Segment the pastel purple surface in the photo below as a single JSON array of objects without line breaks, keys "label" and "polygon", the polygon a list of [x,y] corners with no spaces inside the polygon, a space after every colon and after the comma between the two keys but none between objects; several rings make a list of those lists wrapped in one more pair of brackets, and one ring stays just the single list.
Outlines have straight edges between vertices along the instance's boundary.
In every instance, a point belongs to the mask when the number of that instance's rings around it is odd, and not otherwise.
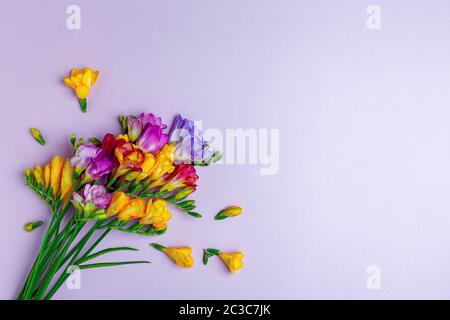
[{"label": "pastel purple surface", "polygon": [[[200,169],[199,187],[194,196],[205,218],[197,220],[175,209],[168,233],[156,239],[114,232],[103,245],[138,247],[140,252],[118,253],[104,260],[151,260],[151,265],[138,265],[82,271],[82,289],[73,291],[63,286],[55,299],[334,299],[450,298],[450,88],[449,2],[445,0],[421,1],[324,1],[226,0],[119,1],[3,0],[0,12],[0,80],[3,152],[0,158],[2,207],[0,230],[0,299],[14,299],[40,246],[44,226],[30,234],[23,231],[25,222],[41,219],[48,221],[49,212],[40,199],[24,186],[22,175],[24,168],[47,162],[54,154],[70,155],[69,134],[103,137],[106,132],[119,132],[117,115],[152,112],[168,123],[176,113],[203,122],[204,128],[280,129],[279,173],[274,175],[260,175],[260,165],[217,165]],[[61,82],[71,68],[88,66],[100,70],[100,76],[88,98],[88,114],[81,113],[74,93]],[[212,259],[206,268],[201,262],[203,247],[245,251],[245,267],[234,276],[230,275],[218,259]],[[152,242],[193,247],[196,266],[190,270],[181,269],[147,243]],[[81,30],[66,29],[66,8],[73,3],[81,7]],[[243,216],[218,222],[212,219],[218,211],[233,203],[244,208]],[[368,30],[366,8],[373,3],[381,7],[381,30]],[[381,289],[372,291],[366,286],[369,265],[377,265],[381,271]],[[33,141],[28,128],[39,127],[48,143],[43,147]]]}]

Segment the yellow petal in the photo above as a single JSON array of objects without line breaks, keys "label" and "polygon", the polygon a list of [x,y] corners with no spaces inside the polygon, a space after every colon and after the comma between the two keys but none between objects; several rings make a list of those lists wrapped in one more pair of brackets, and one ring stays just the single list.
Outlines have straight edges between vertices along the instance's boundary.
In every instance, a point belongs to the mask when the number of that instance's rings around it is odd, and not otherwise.
[{"label": "yellow petal", "polygon": [[77,68],[73,68],[71,72],[71,76],[75,76],[74,77],[78,75],[79,71]]},{"label": "yellow petal", "polygon": [[142,217],[144,215],[146,207],[146,201],[143,199],[132,199],[125,208],[120,211],[118,217],[120,221],[130,220],[133,219]]},{"label": "yellow petal", "polygon": [[116,215],[119,212],[126,206],[127,206],[131,199],[125,193],[121,192],[115,192],[112,196],[111,202],[106,211],[106,215],[109,217]]},{"label": "yellow petal", "polygon": [[243,266],[243,260],[244,254],[241,252],[236,252],[228,253],[220,252],[219,256],[229,269],[232,273],[242,268]]},{"label": "yellow petal", "polygon": [[183,268],[189,268],[193,266],[194,265],[194,261],[192,257],[192,249],[188,247],[184,247],[180,248],[170,247],[172,248],[164,248],[163,251],[164,252],[179,266]]},{"label": "yellow petal", "polygon": [[64,163],[64,166],[62,170],[61,187],[61,199],[65,199],[66,195],[70,195],[73,191],[73,170],[70,164],[70,160],[66,159]]},{"label": "yellow petal", "polygon": [[94,73],[93,71],[92,80],[92,84],[90,85],[94,85],[95,84],[97,80],[99,75],[99,71],[95,71]]},{"label": "yellow petal", "polygon": [[88,96],[89,92],[89,87],[84,85],[81,85],[77,87],[75,91],[76,91],[76,96],[80,99],[84,99]]},{"label": "yellow petal", "polygon": [[73,81],[69,78],[65,78],[64,81],[65,84],[74,90],[76,89],[76,87]]},{"label": "yellow petal", "polygon": [[33,171],[34,179],[35,177],[36,182],[42,185],[44,184],[43,181],[44,183],[43,175],[43,171],[42,167],[38,165]]},{"label": "yellow petal", "polygon": [[61,177],[63,164],[64,159],[60,156],[56,156],[51,160],[50,185],[53,189],[53,196],[56,197],[60,190],[61,181]]},{"label": "yellow petal", "polygon": [[90,87],[92,82],[92,70],[88,68],[86,68],[84,73],[83,74],[82,79],[82,83],[87,86]]},{"label": "yellow petal", "polygon": [[44,171],[44,183],[45,187],[49,187],[50,185],[50,174],[51,170],[50,169],[50,165],[48,162],[45,166]]}]

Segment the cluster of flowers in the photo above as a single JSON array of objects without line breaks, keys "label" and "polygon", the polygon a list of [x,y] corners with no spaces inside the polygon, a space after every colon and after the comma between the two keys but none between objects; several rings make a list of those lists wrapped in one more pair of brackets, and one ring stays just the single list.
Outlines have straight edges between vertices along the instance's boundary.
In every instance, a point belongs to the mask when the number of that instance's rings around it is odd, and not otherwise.
[{"label": "cluster of flowers", "polygon": [[[49,289],[53,278],[67,262],[82,268],[101,267],[129,263],[143,263],[147,261],[133,261],[109,263],[86,264],[86,261],[115,250],[136,250],[132,248],[111,248],[92,254],[93,249],[112,229],[144,235],[158,235],[166,232],[171,215],[166,204],[170,203],[194,217],[202,217],[194,210],[196,206],[195,201],[185,199],[196,190],[198,177],[195,166],[206,166],[220,159],[220,153],[211,150],[193,121],[176,116],[169,130],[156,115],[143,113],[138,116],[122,116],[118,118],[123,132],[117,135],[106,134],[101,141],[95,138],[85,140],[72,135],[70,139],[74,153],[70,159],[56,156],[48,164],[25,170],[26,184],[37,193],[50,207],[53,213],[52,219],[45,235],[41,250],[18,299],[36,299],[51,298],[68,276],[62,273],[53,287]],[[95,220],[94,226],[74,247],[72,243],[89,220]],[[90,237],[100,228],[105,231],[86,252],[82,252]]]}]

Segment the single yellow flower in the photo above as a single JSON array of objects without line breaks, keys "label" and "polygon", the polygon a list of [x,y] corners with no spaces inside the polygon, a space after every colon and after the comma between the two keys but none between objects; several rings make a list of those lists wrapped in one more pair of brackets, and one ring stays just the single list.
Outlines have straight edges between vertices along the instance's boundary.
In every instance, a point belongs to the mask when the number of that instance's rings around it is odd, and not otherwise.
[{"label": "single yellow flower", "polygon": [[68,86],[73,89],[75,93],[79,100],[82,111],[86,113],[86,99],[89,93],[91,88],[97,80],[99,75],[99,71],[95,71],[90,68],[85,68],[81,70],[74,68],[71,72],[71,76],[64,78],[64,83]]},{"label": "single yellow flower", "polygon": [[174,146],[171,144],[166,144],[158,153],[156,156],[156,162],[150,176],[150,180],[156,180],[162,176],[166,173],[171,173],[176,168],[173,166],[174,154]]},{"label": "single yellow flower", "polygon": [[192,249],[189,247],[165,247],[159,244],[155,243],[151,243],[150,245],[159,250],[163,252],[169,257],[179,266],[183,268],[189,268],[193,267],[194,263],[194,260],[192,256]]},{"label": "single yellow flower", "polygon": [[238,216],[242,214],[242,208],[238,206],[230,206],[220,211],[215,217],[216,220],[222,220],[227,218],[232,217]]},{"label": "single yellow flower", "polygon": [[60,190],[61,185],[62,169],[64,164],[64,160],[63,158],[59,156],[55,156],[51,161],[50,166],[50,186],[52,187],[53,191],[53,197],[56,197]]},{"label": "single yellow flower", "polygon": [[116,215],[118,213],[127,206],[130,201],[131,200],[129,196],[122,192],[115,192],[112,196],[110,205],[108,207],[106,211],[106,215],[109,217]]},{"label": "single yellow flower", "polygon": [[171,219],[171,215],[167,208],[167,203],[163,200],[157,200],[153,201],[150,199],[147,204],[145,215],[140,219],[140,223],[144,225],[148,225],[150,224],[158,230],[163,230],[167,228],[167,222]]},{"label": "single yellow flower", "polygon": [[71,165],[70,164],[70,159],[66,159],[62,170],[61,187],[61,199],[65,200],[66,202],[66,197],[68,194],[69,198],[73,191],[73,169]]},{"label": "single yellow flower", "polygon": [[220,251],[219,256],[221,259],[226,265],[232,273],[242,268],[243,266],[243,260],[244,254],[241,252],[235,252],[229,253],[221,252]]},{"label": "single yellow flower", "polygon": [[145,214],[146,206],[146,201],[143,199],[137,198],[132,200],[119,212],[118,217],[120,221],[131,220],[131,219],[140,218]]}]

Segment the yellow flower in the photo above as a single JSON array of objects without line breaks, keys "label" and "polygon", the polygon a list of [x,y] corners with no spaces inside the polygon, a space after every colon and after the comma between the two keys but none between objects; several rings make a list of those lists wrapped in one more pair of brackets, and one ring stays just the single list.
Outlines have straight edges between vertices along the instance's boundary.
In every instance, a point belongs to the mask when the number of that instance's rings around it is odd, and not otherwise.
[{"label": "yellow flower", "polygon": [[33,171],[33,175],[35,179],[38,184],[44,185],[44,181],[43,170],[41,166],[39,164],[38,167],[37,165]]},{"label": "yellow flower", "polygon": [[243,260],[244,254],[241,252],[235,252],[229,253],[221,252],[220,251],[219,256],[221,259],[226,265],[232,273],[242,268],[243,266]]},{"label": "yellow flower", "polygon": [[174,154],[174,146],[171,144],[166,144],[158,153],[156,157],[156,162],[150,176],[150,180],[156,180],[162,176],[166,173],[171,173],[176,168],[173,166]]},{"label": "yellow flower", "polygon": [[163,251],[165,253],[179,266],[183,268],[189,268],[193,267],[194,263],[194,261],[192,257],[192,249],[189,247],[170,247],[168,248],[164,248]]},{"label": "yellow flower", "polygon": [[138,182],[148,177],[151,173],[154,167],[155,163],[155,158],[153,155],[149,153],[145,153],[145,156],[144,161],[141,166],[141,170],[142,170],[140,174],[137,178],[136,181]]},{"label": "yellow flower", "polygon": [[112,196],[111,202],[106,211],[106,215],[109,217],[113,216],[120,212],[126,206],[127,206],[130,201],[131,200],[129,196],[122,192],[115,192]]},{"label": "yellow flower", "polygon": [[88,96],[91,86],[95,84],[99,74],[99,71],[95,71],[90,68],[85,68],[81,70],[75,68],[72,69],[70,77],[66,77],[64,80],[64,83],[75,91],[76,95],[79,99],[84,99]]},{"label": "yellow flower", "polygon": [[61,199],[65,199],[66,195],[71,195],[73,191],[73,169],[70,164],[70,160],[66,159],[62,170],[61,185]]},{"label": "yellow flower", "polygon": [[146,208],[145,215],[140,219],[140,223],[144,225],[150,224],[158,230],[163,230],[167,228],[167,222],[171,219],[171,215],[167,208],[167,203],[163,200],[157,200],[155,201],[149,200]]},{"label": "yellow flower", "polygon": [[131,219],[140,218],[145,214],[146,206],[146,200],[137,198],[132,200],[119,212],[118,217],[120,221],[131,220]]},{"label": "yellow flower", "polygon": [[62,168],[64,163],[64,159],[63,158],[59,156],[55,156],[51,161],[50,166],[50,186],[52,187],[53,191],[53,197],[55,197],[59,193],[61,184]]},{"label": "yellow flower", "polygon": [[230,206],[220,211],[215,217],[216,220],[221,220],[225,219],[229,217],[233,217],[238,216],[242,214],[242,208],[238,206]]}]

